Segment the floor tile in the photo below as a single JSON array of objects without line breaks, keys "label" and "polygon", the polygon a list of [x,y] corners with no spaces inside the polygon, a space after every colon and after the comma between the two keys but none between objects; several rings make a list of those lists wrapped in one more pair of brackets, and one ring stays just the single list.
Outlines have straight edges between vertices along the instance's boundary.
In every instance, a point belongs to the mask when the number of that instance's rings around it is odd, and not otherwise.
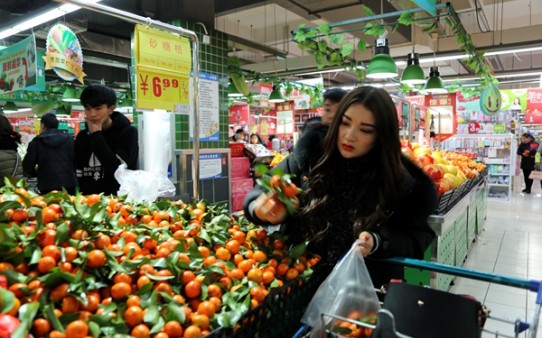
[{"label": "floor tile", "polygon": [[[531,195],[513,194],[511,201],[488,200],[488,213],[483,229],[472,246],[465,261],[464,266],[472,269],[520,279],[527,279],[542,280],[542,200],[539,187]],[[528,322],[532,320],[532,315],[536,306],[536,293],[521,288],[492,283],[483,282],[467,278],[456,278],[450,289],[451,293],[470,294],[480,300],[491,309],[491,316],[503,318],[513,321],[517,319]],[[513,324],[501,322],[490,318],[484,327],[513,337]],[[496,337],[494,334],[483,333],[482,338]],[[518,336],[524,338],[528,336],[524,333]]]}]

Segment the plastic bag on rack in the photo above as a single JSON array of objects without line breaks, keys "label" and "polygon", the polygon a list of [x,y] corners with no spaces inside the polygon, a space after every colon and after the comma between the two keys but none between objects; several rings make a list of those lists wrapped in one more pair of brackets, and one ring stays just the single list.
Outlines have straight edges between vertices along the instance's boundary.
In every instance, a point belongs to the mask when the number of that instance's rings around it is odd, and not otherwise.
[{"label": "plastic bag on rack", "polygon": [[117,169],[114,175],[120,186],[118,193],[118,195],[127,195],[127,199],[137,202],[144,202],[142,201],[154,202],[159,197],[171,197],[175,195],[176,189],[172,182],[165,176],[142,170],[129,170],[124,162]]},{"label": "plastic bag on rack", "polygon": [[301,320],[302,323],[311,327],[311,338],[321,337],[325,336],[323,319],[322,314],[333,316],[337,316],[354,319],[366,318],[376,316],[376,312],[380,309],[380,304],[369,274],[365,265],[363,255],[358,251],[359,240],[357,240],[345,256],[334,268],[330,274],[319,287],[308,306]]}]

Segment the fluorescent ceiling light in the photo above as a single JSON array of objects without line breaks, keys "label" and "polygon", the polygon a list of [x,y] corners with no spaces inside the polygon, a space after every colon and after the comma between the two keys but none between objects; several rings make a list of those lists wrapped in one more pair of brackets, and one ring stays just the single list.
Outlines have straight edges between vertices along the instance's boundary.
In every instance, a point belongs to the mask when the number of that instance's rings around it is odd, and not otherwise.
[{"label": "fluorescent ceiling light", "polygon": [[[0,40],[8,37],[33,28],[40,25],[66,15],[82,8],[76,5],[68,4],[64,4],[46,12],[39,14],[21,22],[10,28],[0,31]],[[87,0],[88,3],[97,3],[102,0]]]},{"label": "fluorescent ceiling light", "polygon": [[533,47],[521,48],[509,50],[496,51],[488,52],[485,53],[486,56],[498,55],[514,53],[524,53],[538,51],[542,51],[542,46],[538,46],[540,47]]},{"label": "fluorescent ceiling light", "polygon": [[525,77],[542,75],[542,71],[537,71],[539,72],[521,73],[514,73],[502,74],[498,74],[494,75],[496,79],[497,78],[501,78],[520,77]]}]

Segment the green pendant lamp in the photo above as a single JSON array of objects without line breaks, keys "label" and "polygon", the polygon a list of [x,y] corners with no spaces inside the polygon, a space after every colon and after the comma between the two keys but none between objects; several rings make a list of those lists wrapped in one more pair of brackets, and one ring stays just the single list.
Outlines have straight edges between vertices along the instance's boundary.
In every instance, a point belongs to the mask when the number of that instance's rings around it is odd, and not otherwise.
[{"label": "green pendant lamp", "polygon": [[272,103],[280,103],[286,101],[286,100],[280,91],[278,87],[279,86],[273,85],[273,89],[270,95],[269,96],[268,101]]},{"label": "green pendant lamp", "polygon": [[425,94],[443,94],[448,92],[445,87],[437,67],[435,66],[434,66],[430,68],[430,75],[425,85],[422,90]]},{"label": "green pendant lamp", "polygon": [[228,97],[242,97],[243,95],[243,94],[239,92],[239,91],[231,79],[230,80],[228,87]]},{"label": "green pendant lamp", "polygon": [[63,94],[62,101],[67,102],[79,102],[80,100],[77,94],[76,89],[72,86],[67,86]]},{"label": "green pendant lamp", "polygon": [[55,109],[55,114],[58,115],[69,115],[68,109],[63,105],[60,106]]},{"label": "green pendant lamp", "polygon": [[398,74],[397,67],[395,63],[389,54],[388,40],[384,38],[380,38],[376,40],[375,55],[369,63],[367,69],[366,77],[374,79],[386,79],[396,77]]},{"label": "green pendant lamp", "polygon": [[7,101],[3,108],[3,112],[6,113],[14,113],[18,112],[18,108],[16,104],[12,101]]},{"label": "green pendant lamp", "polygon": [[412,52],[408,56],[407,66],[403,72],[401,78],[400,82],[408,85],[412,87],[416,85],[424,84],[426,82],[424,72],[419,63],[419,54]]}]

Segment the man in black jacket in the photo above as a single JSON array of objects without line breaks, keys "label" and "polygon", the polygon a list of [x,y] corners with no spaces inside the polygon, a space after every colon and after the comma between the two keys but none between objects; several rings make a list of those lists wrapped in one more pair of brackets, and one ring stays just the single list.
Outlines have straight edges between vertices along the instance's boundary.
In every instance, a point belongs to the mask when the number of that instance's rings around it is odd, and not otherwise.
[{"label": "man in black jacket", "polygon": [[85,109],[86,129],[79,132],[75,141],[76,171],[80,189],[83,194],[105,193],[106,195],[118,193],[120,185],[113,175],[121,163],[126,163],[128,169],[135,170],[138,166],[138,135],[137,130],[123,114],[115,111],[116,95],[112,89],[98,84],[93,84],[84,89],[79,100]]},{"label": "man in black jacket", "polygon": [[38,181],[38,189],[43,194],[56,190],[60,191],[63,187],[71,194],[75,194],[76,182],[74,163],[74,138],[58,129],[59,122],[54,114],[49,113],[42,116],[41,121],[41,128],[42,132],[29,143],[27,151],[23,161],[23,173],[25,177],[37,177]]}]

